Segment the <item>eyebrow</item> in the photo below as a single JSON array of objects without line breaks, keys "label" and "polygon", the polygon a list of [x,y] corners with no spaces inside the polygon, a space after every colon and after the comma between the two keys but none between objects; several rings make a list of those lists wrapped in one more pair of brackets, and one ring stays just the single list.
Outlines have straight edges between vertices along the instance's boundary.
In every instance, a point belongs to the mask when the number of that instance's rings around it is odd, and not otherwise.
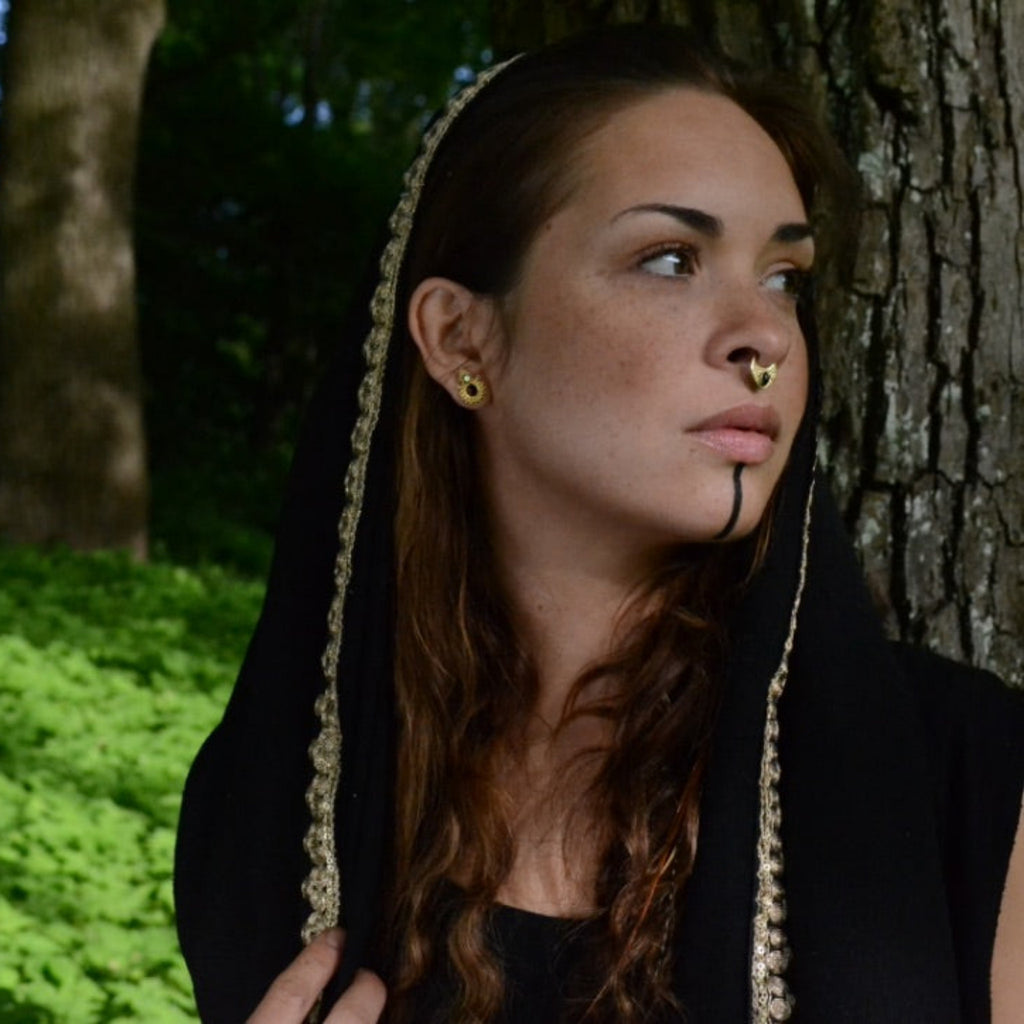
[{"label": "eyebrow", "polygon": [[803,222],[784,223],[775,229],[771,241],[781,243],[796,243],[806,239],[813,240],[814,234],[811,225]]},{"label": "eyebrow", "polygon": [[[724,225],[720,218],[699,209],[669,204],[653,203],[634,206],[622,211],[612,218],[613,222],[624,216],[639,213],[655,213],[668,216],[711,239],[718,239],[723,235]],[[796,243],[808,238],[813,239],[813,230],[810,224],[804,222],[782,223],[776,228],[771,237],[772,242],[786,244]]]}]

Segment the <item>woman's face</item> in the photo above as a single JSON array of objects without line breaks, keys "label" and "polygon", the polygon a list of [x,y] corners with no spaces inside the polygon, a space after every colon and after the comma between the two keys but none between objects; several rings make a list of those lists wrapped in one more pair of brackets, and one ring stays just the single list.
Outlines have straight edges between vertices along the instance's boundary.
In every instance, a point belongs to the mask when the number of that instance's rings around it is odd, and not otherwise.
[{"label": "woman's face", "polygon": [[[802,201],[784,157],[761,127],[730,100],[688,89],[675,89],[638,102],[613,115],[572,158],[577,185],[569,201],[544,223],[528,249],[516,286],[502,301],[495,329],[500,336],[482,365],[494,398],[479,414],[482,465],[499,531],[553,533],[634,552],[743,535],[757,526],[785,464],[807,400],[807,353],[796,315],[796,292],[812,261],[813,249]],[[777,364],[778,377],[766,391],[754,387],[749,363],[755,355],[760,365]]]}]

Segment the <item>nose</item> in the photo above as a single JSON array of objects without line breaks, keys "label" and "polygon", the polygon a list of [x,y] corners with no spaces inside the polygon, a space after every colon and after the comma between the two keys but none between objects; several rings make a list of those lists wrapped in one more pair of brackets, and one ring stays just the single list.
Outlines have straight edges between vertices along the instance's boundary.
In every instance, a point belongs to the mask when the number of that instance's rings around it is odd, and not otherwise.
[{"label": "nose", "polygon": [[779,367],[784,363],[795,344],[799,344],[802,337],[794,308],[781,305],[785,298],[765,293],[762,288],[730,288],[724,292],[716,304],[714,325],[709,337],[707,355],[709,362],[723,368],[731,368],[747,382],[757,386],[756,374],[752,370],[752,362],[762,368]]}]

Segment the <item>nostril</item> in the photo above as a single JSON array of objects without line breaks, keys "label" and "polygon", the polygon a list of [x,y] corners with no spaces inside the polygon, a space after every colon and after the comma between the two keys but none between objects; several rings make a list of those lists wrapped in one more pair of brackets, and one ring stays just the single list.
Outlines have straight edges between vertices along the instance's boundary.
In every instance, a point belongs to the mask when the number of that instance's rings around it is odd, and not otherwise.
[{"label": "nostril", "polygon": [[750,360],[758,356],[757,350],[751,347],[743,347],[732,350],[729,354],[727,358],[730,363],[737,364],[749,364]]}]

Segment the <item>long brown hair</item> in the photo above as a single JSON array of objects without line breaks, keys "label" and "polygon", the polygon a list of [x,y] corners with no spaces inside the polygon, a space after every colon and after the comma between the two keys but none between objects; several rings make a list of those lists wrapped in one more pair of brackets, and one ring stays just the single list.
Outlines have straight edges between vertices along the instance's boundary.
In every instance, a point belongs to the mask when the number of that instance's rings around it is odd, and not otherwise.
[{"label": "long brown hair", "polygon": [[[499,886],[511,868],[515,850],[505,794],[497,781],[497,760],[520,733],[537,696],[536,670],[516,631],[496,570],[476,468],[473,418],[428,377],[406,336],[405,396],[398,494],[396,684],[400,727],[394,899],[392,1004],[396,1019],[410,1018],[409,996],[431,971],[448,971],[459,995],[450,1019],[461,1024],[484,1024],[499,1013],[503,989],[501,970],[487,948],[487,919]],[[728,613],[767,540],[769,515],[755,536],[732,544],[681,548],[637,596],[635,623],[614,656],[578,679],[565,717],[600,713],[612,722],[612,738],[589,782],[588,796],[602,816],[596,898],[600,940],[592,969],[598,978],[580,1008],[587,1020],[638,1022],[673,1004],[671,937],[696,852],[701,784],[719,700]],[[441,275],[499,299],[514,284],[524,254],[538,229],[573,193],[580,143],[616,111],[666,88],[688,87],[727,96],[752,115],[775,140],[788,161],[808,211],[838,165],[833,145],[791,89],[745,77],[695,48],[675,29],[631,26],[576,37],[521,59],[497,76],[457,119],[436,157],[420,198],[400,298],[426,276]],[[614,681],[613,696],[596,705],[582,700],[585,689],[601,678]]]}]

